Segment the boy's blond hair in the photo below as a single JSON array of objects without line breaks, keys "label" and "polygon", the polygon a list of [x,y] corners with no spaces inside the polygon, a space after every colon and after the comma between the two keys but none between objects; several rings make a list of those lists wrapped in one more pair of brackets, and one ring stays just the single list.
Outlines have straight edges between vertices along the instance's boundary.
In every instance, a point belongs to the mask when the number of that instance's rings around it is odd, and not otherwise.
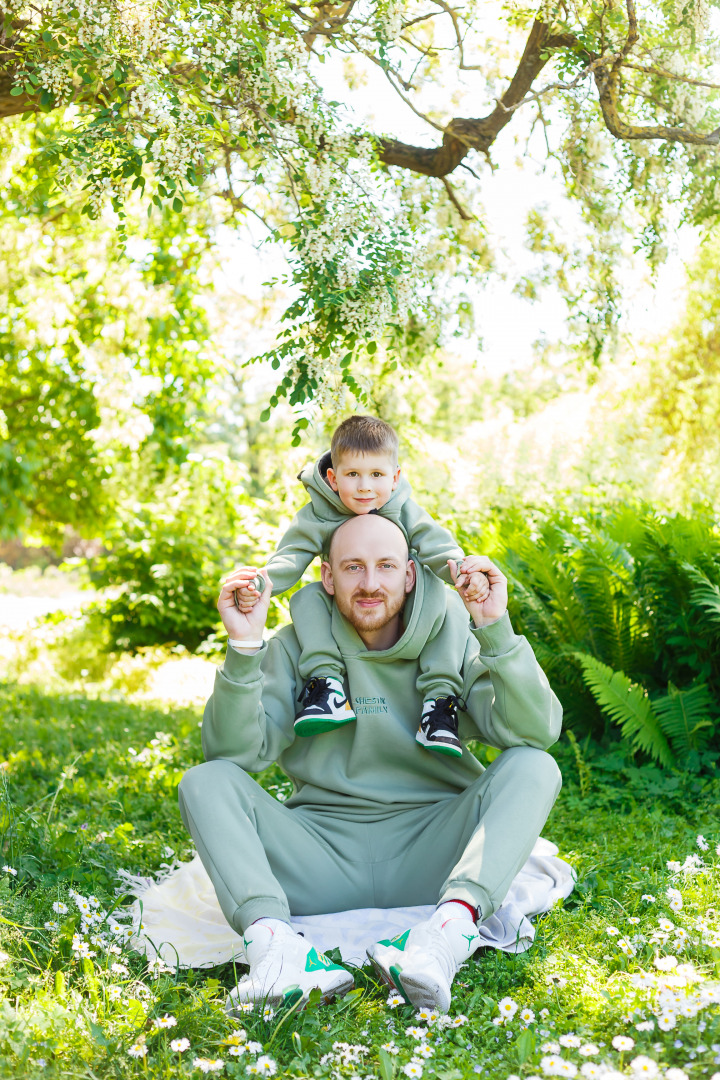
[{"label": "boy's blond hair", "polygon": [[334,432],[331,442],[331,458],[334,468],[345,453],[351,452],[380,454],[385,453],[391,456],[396,466],[398,461],[399,443],[398,436],[392,426],[379,418],[367,415],[354,415],[345,419]]}]

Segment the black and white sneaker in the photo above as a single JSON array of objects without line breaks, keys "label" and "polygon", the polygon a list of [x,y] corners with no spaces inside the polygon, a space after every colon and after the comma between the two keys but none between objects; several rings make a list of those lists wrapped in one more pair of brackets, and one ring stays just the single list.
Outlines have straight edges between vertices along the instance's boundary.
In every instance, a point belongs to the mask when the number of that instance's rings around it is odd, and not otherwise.
[{"label": "black and white sneaker", "polygon": [[458,725],[457,716],[458,698],[450,694],[449,696],[426,700],[423,705],[423,710],[419,728],[416,735],[416,741],[426,748],[446,755],[458,757],[462,756],[463,748],[458,736]]},{"label": "black and white sneaker", "polygon": [[346,696],[341,682],[335,678],[313,677],[306,684],[303,690],[301,711],[295,720],[294,729],[299,736],[310,736],[333,730],[355,720],[356,716],[349,701]]}]

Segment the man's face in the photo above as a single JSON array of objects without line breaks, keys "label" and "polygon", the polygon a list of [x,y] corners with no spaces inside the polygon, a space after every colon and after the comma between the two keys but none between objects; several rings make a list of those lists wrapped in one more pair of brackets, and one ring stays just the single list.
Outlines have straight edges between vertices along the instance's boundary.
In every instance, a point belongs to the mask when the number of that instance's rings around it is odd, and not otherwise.
[{"label": "man's face", "polygon": [[[322,578],[325,588],[334,598],[339,610],[364,639],[395,622],[399,625],[399,616],[407,595],[413,588],[415,581],[415,564],[408,558],[407,547],[403,535],[395,525],[383,518],[362,516],[353,519],[338,530],[331,547],[330,561],[322,564]],[[384,644],[378,647],[390,647]]]}]

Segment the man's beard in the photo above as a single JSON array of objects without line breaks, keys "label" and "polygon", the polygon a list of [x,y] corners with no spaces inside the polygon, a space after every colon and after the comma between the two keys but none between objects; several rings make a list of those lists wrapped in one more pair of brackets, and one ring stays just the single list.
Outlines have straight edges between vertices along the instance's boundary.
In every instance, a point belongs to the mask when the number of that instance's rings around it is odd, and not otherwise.
[{"label": "man's beard", "polygon": [[[379,590],[369,594],[363,590],[357,590],[347,599],[336,593],[334,598],[340,612],[356,630],[365,632],[378,630],[385,626],[403,610],[406,599],[405,592],[394,598]],[[360,599],[379,599],[383,599],[383,604],[366,612],[355,606],[355,602]]]}]

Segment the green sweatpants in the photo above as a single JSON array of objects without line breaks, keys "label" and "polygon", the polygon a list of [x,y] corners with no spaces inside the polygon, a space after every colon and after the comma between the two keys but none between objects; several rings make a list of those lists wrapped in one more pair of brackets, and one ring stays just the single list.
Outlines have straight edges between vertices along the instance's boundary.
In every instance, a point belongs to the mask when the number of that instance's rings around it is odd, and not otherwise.
[{"label": "green sweatpants", "polygon": [[[301,649],[298,665],[299,672],[304,682],[315,676],[332,676],[343,682],[347,671],[331,627],[332,599],[318,582],[293,594],[290,600],[290,610],[293,624]],[[444,618],[439,618],[418,656],[420,672],[417,682],[417,688],[424,701],[450,695],[461,697],[463,684],[461,670],[468,638],[469,615],[461,603],[449,603]]]},{"label": "green sweatpants", "polygon": [[352,818],[317,807],[290,808],[276,801],[236,764],[221,758],[192,767],[183,777],[179,790],[180,812],[215,888],[222,911],[230,924],[240,934],[260,916],[288,920],[291,915],[319,914],[363,907],[388,907],[430,904],[457,898],[479,908],[483,920],[497,909],[534,846],[561,786],[560,771],[551,755],[531,747],[515,747],[505,751],[462,793],[374,820]]}]

